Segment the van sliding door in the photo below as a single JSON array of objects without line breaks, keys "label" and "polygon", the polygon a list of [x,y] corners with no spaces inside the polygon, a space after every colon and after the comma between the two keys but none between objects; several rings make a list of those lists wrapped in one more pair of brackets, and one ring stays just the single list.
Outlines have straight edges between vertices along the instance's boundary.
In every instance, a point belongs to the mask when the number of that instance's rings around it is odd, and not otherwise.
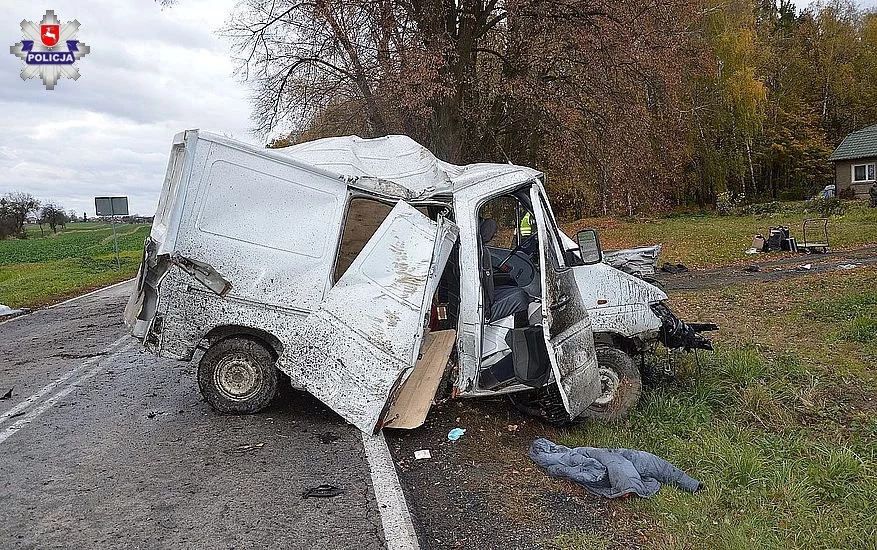
[{"label": "van sliding door", "polygon": [[378,430],[389,400],[409,375],[418,358],[430,309],[431,300],[458,234],[457,226],[443,217],[436,223],[408,204],[399,202],[327,295],[317,310],[306,318],[305,326],[293,339],[297,348],[286,351],[278,366],[311,393],[364,432],[372,433]]}]

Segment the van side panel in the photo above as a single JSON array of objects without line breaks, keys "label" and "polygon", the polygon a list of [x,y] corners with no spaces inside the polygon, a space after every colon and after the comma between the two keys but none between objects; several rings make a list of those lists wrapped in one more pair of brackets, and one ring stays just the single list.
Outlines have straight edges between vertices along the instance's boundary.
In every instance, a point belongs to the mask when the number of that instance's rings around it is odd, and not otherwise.
[{"label": "van side panel", "polygon": [[258,303],[247,302],[232,298],[223,298],[204,288],[176,267],[172,267],[163,281],[161,287],[158,310],[151,329],[146,338],[146,347],[161,357],[180,360],[190,360],[204,337],[214,329],[223,326],[250,328],[270,334],[279,340],[284,347],[289,347],[293,332],[301,329],[305,316],[277,308],[270,308]]},{"label": "van side panel", "polygon": [[[175,135],[159,206],[137,284],[150,288],[136,291],[125,314],[135,336],[142,337],[147,348],[163,357],[189,360],[205,336],[214,328],[227,326],[251,328],[273,336],[286,347],[305,316],[317,308],[328,290],[348,192],[346,182],[304,166],[203,136],[194,130]],[[214,272],[231,287],[220,297],[181,267],[193,266]]]},{"label": "van side panel", "polygon": [[258,156],[223,144],[199,140],[198,149],[187,191],[174,254],[209,264],[232,285],[226,297],[286,309],[304,314],[317,308],[328,286],[342,220],[347,189],[344,182],[266,157]]}]

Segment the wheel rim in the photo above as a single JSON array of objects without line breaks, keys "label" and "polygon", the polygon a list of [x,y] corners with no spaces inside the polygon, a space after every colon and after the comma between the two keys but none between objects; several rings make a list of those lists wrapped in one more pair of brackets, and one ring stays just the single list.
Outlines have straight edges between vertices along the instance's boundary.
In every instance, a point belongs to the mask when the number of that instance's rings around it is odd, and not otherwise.
[{"label": "wheel rim", "polygon": [[614,370],[600,366],[599,373],[601,384],[601,395],[594,401],[593,405],[600,406],[605,406],[611,403],[615,398],[620,385],[620,377]]},{"label": "wheel rim", "polygon": [[227,356],[219,361],[214,371],[213,376],[214,385],[221,394],[228,399],[236,401],[245,401],[255,395],[259,391],[260,383],[257,368],[249,357],[242,355],[235,354]]}]

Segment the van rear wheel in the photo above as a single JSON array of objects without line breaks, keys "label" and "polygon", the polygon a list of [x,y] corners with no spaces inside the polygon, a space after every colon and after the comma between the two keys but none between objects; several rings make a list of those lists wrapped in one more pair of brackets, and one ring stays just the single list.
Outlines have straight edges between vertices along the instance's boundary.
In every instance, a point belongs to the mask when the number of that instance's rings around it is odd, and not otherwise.
[{"label": "van rear wheel", "polygon": [[636,405],[640,397],[642,389],[642,382],[640,373],[632,357],[620,349],[604,345],[596,345],[596,352],[601,383],[601,395],[577,418],[584,419],[593,419],[614,421],[624,418]]},{"label": "van rear wheel", "polygon": [[248,338],[232,337],[218,341],[207,350],[199,362],[198,381],[201,394],[212,407],[220,413],[231,414],[253,414],[265,409],[272,401],[277,394],[278,382],[278,374],[271,351],[259,342]]}]

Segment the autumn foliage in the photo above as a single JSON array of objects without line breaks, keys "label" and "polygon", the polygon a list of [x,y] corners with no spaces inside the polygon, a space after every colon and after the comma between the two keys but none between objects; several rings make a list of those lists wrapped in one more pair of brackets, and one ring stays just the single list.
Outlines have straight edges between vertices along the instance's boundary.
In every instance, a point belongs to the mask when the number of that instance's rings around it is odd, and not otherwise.
[{"label": "autumn foliage", "polygon": [[[451,162],[506,161],[535,166],[547,172],[555,202],[570,215],[621,211],[629,214],[689,203],[711,204],[719,192],[772,197],[786,191],[808,192],[830,177],[826,156],[844,133],[877,117],[875,105],[847,90],[869,88],[872,100],[877,79],[875,20],[845,2],[816,6],[799,14],[791,4],[742,0],[587,0],[245,0],[231,19],[225,33],[235,39],[242,77],[255,84],[255,118],[259,131],[283,135],[274,145],[352,132],[365,137],[404,132],[429,147],[437,156]],[[864,65],[864,70],[839,68],[845,62]]]}]

